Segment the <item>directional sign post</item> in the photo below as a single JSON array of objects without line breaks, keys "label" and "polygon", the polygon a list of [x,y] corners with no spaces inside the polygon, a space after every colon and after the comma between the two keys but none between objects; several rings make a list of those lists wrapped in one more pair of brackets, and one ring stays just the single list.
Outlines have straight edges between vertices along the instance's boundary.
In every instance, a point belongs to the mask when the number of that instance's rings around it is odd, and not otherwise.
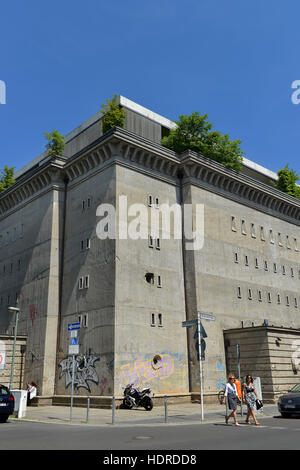
[{"label": "directional sign post", "polygon": [[68,324],[68,331],[70,331],[70,333],[69,355],[72,355],[72,374],[71,395],[70,417],[70,421],[72,421],[73,396],[74,394],[74,387],[75,365],[75,355],[79,355],[79,348],[77,336],[78,331],[81,327],[81,326],[80,322],[76,322],[78,323]]},{"label": "directional sign post", "polygon": [[200,390],[201,412],[201,419],[203,422],[204,418],[204,414],[203,393],[203,378],[202,355],[201,345],[202,337],[202,330],[201,319],[204,319],[210,321],[214,321],[215,317],[214,316],[210,314],[206,314],[201,312],[197,312],[197,319],[185,321],[186,322],[182,322],[182,327],[187,327],[187,328],[198,325],[198,340],[199,362],[200,384]]}]

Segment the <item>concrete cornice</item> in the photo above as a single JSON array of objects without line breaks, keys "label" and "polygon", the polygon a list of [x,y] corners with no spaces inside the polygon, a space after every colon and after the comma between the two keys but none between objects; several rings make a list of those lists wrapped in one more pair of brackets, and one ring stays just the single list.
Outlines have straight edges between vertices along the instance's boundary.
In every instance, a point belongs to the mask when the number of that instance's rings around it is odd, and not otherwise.
[{"label": "concrete cornice", "polygon": [[156,178],[168,179],[179,184],[181,178],[184,185],[189,184],[200,187],[242,204],[297,225],[300,225],[300,201],[272,187],[246,175],[227,168],[221,164],[191,151],[186,151],[180,155],[160,145],[126,130],[116,127],[70,158],[45,159],[41,162],[39,167],[30,172],[22,178],[14,185],[2,194],[0,198],[0,215],[2,215],[14,206],[58,179],[57,174],[53,179],[53,172],[60,171],[59,179],[63,179],[63,174],[67,177],[70,183],[76,183],[97,171],[111,162],[117,164],[122,162],[128,167],[137,168],[149,176],[149,174]]},{"label": "concrete cornice", "polygon": [[43,160],[38,167],[34,169],[24,177],[20,179],[12,186],[0,195],[0,217],[5,215],[5,214],[32,197],[37,195],[42,192],[51,185],[55,185],[63,183],[63,169],[66,161],[66,157],[48,157]]}]

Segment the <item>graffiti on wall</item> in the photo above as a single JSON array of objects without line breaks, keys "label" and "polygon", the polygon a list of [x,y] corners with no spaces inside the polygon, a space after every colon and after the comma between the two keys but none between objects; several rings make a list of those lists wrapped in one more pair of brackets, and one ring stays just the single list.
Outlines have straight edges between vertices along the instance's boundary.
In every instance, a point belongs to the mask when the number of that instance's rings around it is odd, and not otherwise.
[{"label": "graffiti on wall", "polygon": [[[96,361],[100,360],[100,356],[93,355],[87,356],[83,355],[75,356],[75,364],[74,383],[74,387],[78,389],[80,388],[84,388],[90,392],[91,392],[88,382],[92,382],[98,385],[99,383],[99,378],[94,365]],[[65,386],[66,390],[72,382],[72,357],[68,356],[68,357],[62,360],[59,365],[61,368],[59,379],[61,379],[65,374],[65,379],[66,381]]]},{"label": "graffiti on wall", "polygon": [[217,362],[216,364],[218,373],[222,376],[220,377],[219,377],[216,384],[217,390],[224,390],[227,381],[225,376],[226,368],[221,362]]},{"label": "graffiti on wall", "polygon": [[135,361],[132,367],[128,364],[121,366],[121,370],[123,374],[126,384],[133,383],[136,387],[155,378],[162,380],[169,378],[174,372],[174,360],[171,355],[167,354],[161,354],[154,356],[154,358],[146,361],[138,360]]}]

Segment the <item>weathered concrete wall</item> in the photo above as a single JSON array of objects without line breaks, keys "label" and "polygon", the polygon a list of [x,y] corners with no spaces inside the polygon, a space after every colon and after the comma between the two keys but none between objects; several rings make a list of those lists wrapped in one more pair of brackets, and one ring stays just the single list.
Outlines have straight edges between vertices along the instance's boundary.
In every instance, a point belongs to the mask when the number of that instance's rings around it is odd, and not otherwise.
[{"label": "weathered concrete wall", "polygon": [[[300,241],[300,231],[299,227],[225,198],[203,189],[187,184],[184,188],[184,199],[185,203],[204,204],[204,247],[200,250],[186,253],[186,266],[189,318],[195,317],[197,311],[212,313],[216,318],[215,322],[202,322],[207,334],[204,367],[204,386],[206,393],[215,392],[223,388],[226,377],[223,337],[223,329],[240,327],[243,320],[245,326],[262,325],[265,319],[269,319],[270,324],[296,328],[300,328],[299,310],[298,306],[300,301],[299,286],[300,252],[295,250],[294,238]],[[190,350],[193,365],[192,370],[192,391],[199,391],[199,367],[194,336],[196,328],[189,330]],[[256,233],[255,239],[251,234],[251,223],[255,225]],[[235,217],[236,231],[232,230],[232,217]],[[278,245],[278,232],[281,232],[282,246]],[[260,226],[264,227],[264,240],[261,239]],[[270,229],[274,238],[274,243],[270,243]],[[287,235],[289,236],[290,248],[287,247]],[[238,297],[238,288],[241,288],[241,298]],[[289,296],[289,306],[286,305],[286,296]],[[277,300],[278,293],[281,297],[281,304]],[[277,272],[274,272],[274,262],[277,266]],[[285,274],[282,273],[282,266],[285,266]],[[249,289],[253,298],[249,299]],[[262,300],[258,299],[261,290]],[[264,267],[267,260],[267,271]],[[246,234],[242,233],[246,226]],[[256,268],[256,258],[259,264]],[[245,219],[245,226],[241,223]],[[293,278],[291,273],[293,267]]]},{"label": "weathered concrete wall", "polygon": [[[71,366],[68,350],[70,342],[70,334],[67,324],[77,322],[81,318],[82,326],[78,334],[79,348],[79,355],[77,359],[80,370],[77,371],[75,393],[79,395],[86,395],[88,389],[92,395],[112,395],[113,391],[114,349],[114,307],[115,285],[115,240],[111,239],[101,240],[97,237],[96,231],[97,225],[101,218],[96,216],[97,207],[103,203],[111,203],[115,208],[115,167],[109,168],[69,187],[67,196],[65,246],[63,271],[62,314],[60,326],[60,344],[58,354],[58,373],[56,393],[62,395],[69,394],[71,388],[69,378]],[[80,278],[84,278],[89,275],[89,288],[79,288]],[[85,243],[89,239],[89,249]],[[90,199],[90,208],[86,200]],[[80,246],[84,240],[84,249]],[[87,317],[87,326],[83,324]],[[83,209],[83,200],[85,204]]]},{"label": "weathered concrete wall", "polygon": [[[10,383],[11,365],[12,365],[13,351],[14,337],[7,335],[0,335],[0,383],[9,387]],[[18,336],[16,337],[16,343],[14,369],[13,382],[12,389],[25,389],[24,370],[25,359],[26,343],[26,337]]]},{"label": "weathered concrete wall", "polygon": [[227,330],[224,333],[226,351],[227,367],[228,373],[238,374],[238,367],[236,345],[239,344],[240,348],[240,359],[241,377],[244,378],[248,373],[256,377],[260,377],[264,402],[274,402],[279,395],[288,391],[294,385],[299,382],[300,366],[300,331],[281,328],[255,327],[250,328]]},{"label": "weathered concrete wall", "polygon": [[[0,287],[1,307],[1,329],[3,333],[11,333],[15,322],[14,315],[8,312],[8,306],[15,306],[17,296],[19,300],[20,315],[18,333],[28,337],[25,364],[25,381],[36,381],[41,393],[53,393],[55,366],[58,305],[59,258],[60,207],[63,201],[63,192],[50,188],[37,198],[33,198],[6,217],[0,221],[0,234],[8,234],[8,242],[4,241],[0,250],[1,282]],[[47,329],[51,323],[51,329]],[[47,371],[45,375],[45,366]]]}]

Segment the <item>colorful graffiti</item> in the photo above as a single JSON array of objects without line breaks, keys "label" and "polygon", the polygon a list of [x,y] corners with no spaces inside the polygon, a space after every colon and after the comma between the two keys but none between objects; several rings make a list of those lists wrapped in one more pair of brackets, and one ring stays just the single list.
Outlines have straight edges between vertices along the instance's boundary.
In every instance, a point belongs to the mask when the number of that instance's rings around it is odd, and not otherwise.
[{"label": "colorful graffiti", "polygon": [[174,361],[171,355],[167,354],[161,354],[156,356],[152,359],[146,361],[138,360],[135,361],[132,368],[129,363],[121,366],[121,370],[123,374],[125,380],[124,384],[132,383],[137,386],[150,381],[156,378],[164,380],[170,377],[174,372]]},{"label": "colorful graffiti", "polygon": [[[80,355],[75,357],[75,364],[74,385],[76,389],[84,388],[91,392],[88,382],[88,380],[98,385],[99,379],[94,364],[96,361],[100,360],[100,356],[93,355],[89,356]],[[61,370],[59,378],[60,379],[65,375],[66,382],[65,385],[66,390],[72,382],[72,357],[69,356],[60,362],[59,366]]]}]

